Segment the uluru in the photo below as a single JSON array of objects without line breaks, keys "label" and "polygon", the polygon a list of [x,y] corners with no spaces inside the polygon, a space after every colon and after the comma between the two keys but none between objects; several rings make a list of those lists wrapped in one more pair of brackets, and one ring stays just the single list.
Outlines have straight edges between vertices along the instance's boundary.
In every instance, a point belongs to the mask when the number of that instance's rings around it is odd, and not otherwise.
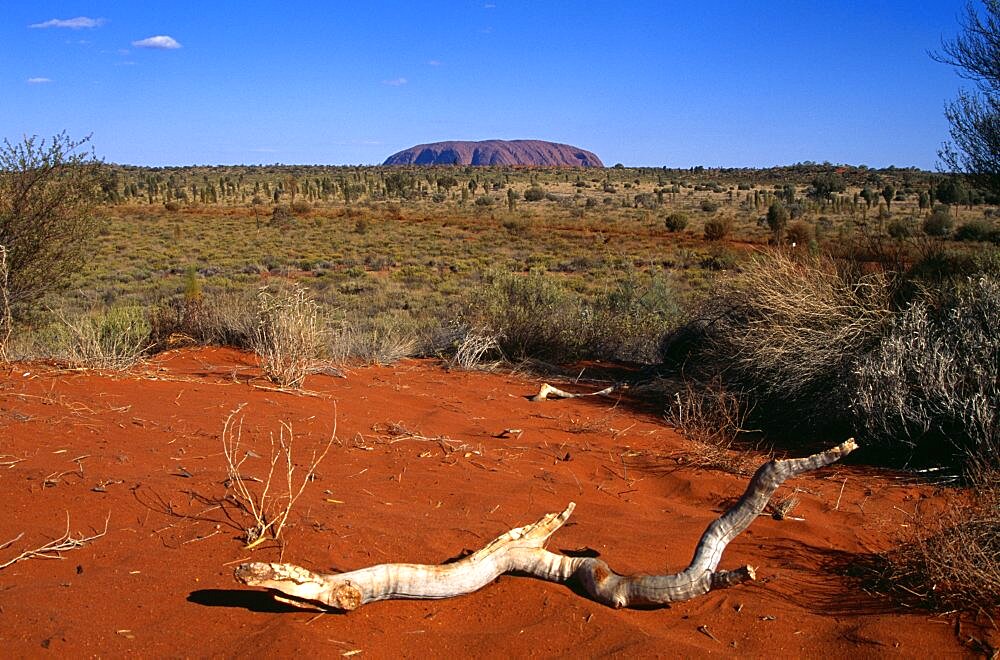
[{"label": "uluru", "polygon": [[417,145],[394,154],[385,160],[384,165],[457,165],[490,166],[496,165],[566,167],[605,167],[600,159],[592,152],[570,145],[537,140],[486,140],[482,141],[448,141]]}]

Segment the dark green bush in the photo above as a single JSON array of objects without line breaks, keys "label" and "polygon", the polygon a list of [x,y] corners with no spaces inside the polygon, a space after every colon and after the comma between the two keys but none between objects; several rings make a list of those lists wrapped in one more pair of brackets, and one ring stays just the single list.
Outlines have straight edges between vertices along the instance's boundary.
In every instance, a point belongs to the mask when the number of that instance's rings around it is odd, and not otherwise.
[{"label": "dark green bush", "polygon": [[938,237],[942,237],[950,233],[954,223],[952,216],[948,207],[943,205],[938,205],[934,210],[924,221],[923,226],[924,233],[929,236]]},{"label": "dark green bush", "polygon": [[544,189],[538,186],[532,186],[525,190],[523,194],[525,201],[531,202],[535,202],[543,200],[546,194]]},{"label": "dark green bush", "polygon": [[665,226],[668,231],[675,232],[683,231],[688,226],[688,217],[685,213],[679,212],[673,212],[666,217],[664,221]]}]

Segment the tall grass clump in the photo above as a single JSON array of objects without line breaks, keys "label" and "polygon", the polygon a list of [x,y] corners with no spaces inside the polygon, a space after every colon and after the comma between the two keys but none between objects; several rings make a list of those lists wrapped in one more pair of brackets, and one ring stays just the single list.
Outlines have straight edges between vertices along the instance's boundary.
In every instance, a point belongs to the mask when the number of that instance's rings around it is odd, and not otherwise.
[{"label": "tall grass clump", "polygon": [[850,397],[847,380],[854,358],[877,343],[890,316],[890,287],[886,277],[878,274],[850,276],[841,272],[831,260],[819,258],[795,259],[786,252],[776,251],[758,255],[744,265],[741,273],[721,285],[717,293],[696,310],[685,324],[667,336],[661,348],[664,360],[678,362],[688,376],[706,383],[718,377],[728,390],[743,393],[754,410],[754,422],[765,427],[799,430],[825,424],[845,413]]},{"label": "tall grass clump", "polygon": [[299,387],[310,372],[314,370],[324,350],[327,332],[318,304],[312,299],[305,288],[297,285],[286,292],[275,293],[265,288],[258,291],[259,319],[251,344],[253,351],[258,355],[264,375],[282,387]]},{"label": "tall grass clump", "polygon": [[136,306],[122,306],[72,319],[63,319],[67,331],[56,335],[56,342],[64,344],[61,350],[57,348],[55,354],[76,365],[105,369],[126,369],[133,366],[143,358],[151,347],[150,326],[143,308]]}]

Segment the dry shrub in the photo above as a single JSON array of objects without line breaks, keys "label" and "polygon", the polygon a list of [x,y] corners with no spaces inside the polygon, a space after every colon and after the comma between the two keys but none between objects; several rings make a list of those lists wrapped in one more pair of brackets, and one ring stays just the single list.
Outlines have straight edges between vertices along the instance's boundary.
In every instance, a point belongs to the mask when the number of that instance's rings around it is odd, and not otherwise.
[{"label": "dry shrub", "polygon": [[[460,336],[456,341],[453,355],[449,359],[447,364],[450,369],[475,370],[488,370],[495,369],[503,358],[503,354],[500,346],[501,334],[487,328],[461,328]],[[499,359],[487,360],[487,355],[493,356]]]},{"label": "dry shrub", "polygon": [[1000,320],[1000,283],[993,277],[983,276],[960,287],[959,291],[943,297],[939,291],[932,297],[914,302],[894,316],[890,329],[877,348],[860,360],[855,370],[853,401],[857,419],[863,423],[870,437],[885,444],[905,444],[918,453],[962,462],[969,455],[992,455],[997,463],[996,452],[983,453],[983,449],[1000,447]]},{"label": "dry shrub", "polygon": [[94,368],[122,370],[132,367],[146,355],[151,346],[149,324],[141,307],[130,306],[126,307],[115,307],[103,312],[71,319],[62,319],[68,333],[60,338],[66,343],[58,354],[73,364]]},{"label": "dry shrub", "polygon": [[[301,482],[296,485],[293,452],[294,435],[290,426],[282,421],[276,444],[273,434],[270,439],[272,445],[264,477],[245,476],[241,470],[248,458],[259,456],[251,451],[241,449],[243,418],[234,421],[242,406],[231,413],[224,424],[222,439],[227,472],[227,488],[233,491],[225,496],[253,520],[253,524],[244,531],[248,549],[254,547],[270,537],[277,540],[287,522],[293,506],[309,482],[315,478],[315,471],[336,440],[336,414],[334,421],[334,428],[328,443],[318,452],[314,451]],[[258,488],[249,483],[260,483]]]},{"label": "dry shrub", "polygon": [[1000,606],[1000,468],[996,467],[995,456],[984,460],[972,460],[971,488],[966,499],[952,503],[944,513],[918,518],[915,536],[893,551],[876,558],[873,585],[876,590],[912,606],[944,611],[955,609],[991,612]]},{"label": "dry shrub", "polygon": [[170,347],[179,341],[191,343],[222,345],[240,348],[251,348],[256,335],[259,318],[259,302],[251,292],[231,292],[227,291],[198,297],[178,297],[160,305],[151,312],[151,336],[154,344],[160,348]]},{"label": "dry shrub", "polygon": [[706,385],[686,380],[680,391],[676,391],[665,415],[666,421],[696,445],[696,449],[685,456],[689,462],[701,467],[722,469],[737,474],[749,474],[756,468],[757,462],[740,452],[733,452],[733,446],[739,436],[748,431],[744,427],[749,411],[744,396],[727,390],[721,382],[717,380]]},{"label": "dry shrub", "polygon": [[330,344],[331,359],[336,363],[343,364],[354,361],[378,365],[392,364],[402,359],[416,356],[422,353],[417,334],[412,325],[395,318],[378,317],[370,320],[343,322],[340,327],[332,332]]},{"label": "dry shrub", "polygon": [[314,371],[324,349],[327,336],[326,327],[318,306],[305,288],[296,285],[284,293],[273,293],[265,288],[258,291],[259,319],[252,341],[252,349],[260,357],[262,371],[269,379],[283,387],[299,387],[310,372]]},{"label": "dry shrub", "polygon": [[741,273],[722,285],[720,292],[704,304],[686,324],[666,337],[660,350],[663,359],[687,362],[687,367],[700,381],[720,377],[729,389],[745,393],[756,408],[756,417],[775,426],[807,426],[816,419],[824,423],[847,409],[847,377],[854,359],[879,340],[890,314],[890,284],[882,274],[848,276],[840,272],[831,260],[807,257],[799,261],[781,250],[760,254],[748,262]]}]

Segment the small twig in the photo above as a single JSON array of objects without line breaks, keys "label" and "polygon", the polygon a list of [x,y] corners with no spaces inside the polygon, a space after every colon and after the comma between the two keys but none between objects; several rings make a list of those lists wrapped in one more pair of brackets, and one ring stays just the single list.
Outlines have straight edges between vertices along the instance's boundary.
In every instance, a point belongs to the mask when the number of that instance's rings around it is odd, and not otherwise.
[{"label": "small twig", "polygon": [[[60,559],[64,558],[58,553],[80,548],[92,541],[104,536],[107,532],[110,516],[110,511],[106,519],[104,528],[102,532],[87,537],[73,538],[70,531],[70,525],[69,512],[67,512],[66,532],[59,538],[35,549],[27,550],[10,560],[0,565],[1,570],[23,560],[37,557],[53,559]],[[3,546],[9,545],[22,537],[23,533]]]},{"label": "small twig", "polygon": [[834,510],[839,510],[839,507],[846,483],[847,479],[846,476],[840,490],[837,501],[835,505]]}]

